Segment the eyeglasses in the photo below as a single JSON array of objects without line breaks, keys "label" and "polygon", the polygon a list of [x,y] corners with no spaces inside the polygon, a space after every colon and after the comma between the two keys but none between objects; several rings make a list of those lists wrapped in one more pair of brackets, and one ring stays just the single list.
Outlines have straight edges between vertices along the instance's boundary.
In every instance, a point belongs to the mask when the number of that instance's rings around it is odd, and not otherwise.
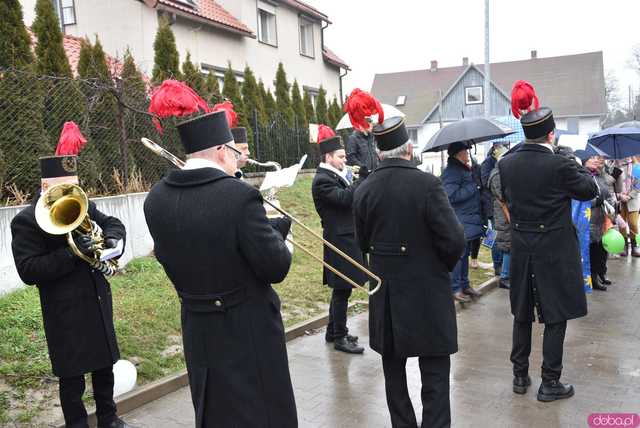
[{"label": "eyeglasses", "polygon": [[236,160],[236,161],[241,159],[242,155],[242,153],[234,147],[229,144],[224,144],[219,148],[225,147],[231,150]]}]

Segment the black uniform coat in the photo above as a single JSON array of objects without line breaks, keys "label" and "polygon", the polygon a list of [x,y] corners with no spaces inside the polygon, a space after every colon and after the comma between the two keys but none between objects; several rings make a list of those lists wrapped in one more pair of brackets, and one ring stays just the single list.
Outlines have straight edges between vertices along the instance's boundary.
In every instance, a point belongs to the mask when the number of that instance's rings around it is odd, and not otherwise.
[{"label": "black uniform coat", "polygon": [[[363,261],[362,253],[355,240],[355,231],[352,207],[354,190],[358,187],[358,182],[350,186],[334,172],[318,166],[312,185],[312,194],[316,210],[320,216],[323,229],[323,237],[362,265]],[[367,280],[366,275],[332,250],[324,245],[324,261],[361,285]],[[328,285],[332,288],[343,289],[350,289],[354,287],[325,267],[323,271],[323,283]]]},{"label": "black uniform coat", "polygon": [[373,134],[371,132],[367,133],[361,132],[363,131],[354,130],[347,139],[346,148],[347,164],[350,165],[363,167],[368,169],[368,171],[372,171],[378,166],[378,159],[375,147],[375,142]]},{"label": "black uniform coat", "polygon": [[[76,376],[110,366],[120,358],[113,322],[111,289],[104,276],[72,253],[67,243],[67,235],[51,235],[41,230],[34,217],[36,200],[17,214],[11,222],[13,256],[18,274],[27,285],[38,285],[44,326],[53,373],[59,377]],[[124,239],[126,233],[123,224],[116,218],[108,216],[97,210],[94,202],[89,202],[89,216],[103,229],[104,237]]]},{"label": "black uniform coat", "polygon": [[571,199],[584,201],[593,199],[597,194],[597,186],[588,172],[574,161],[564,156],[555,154],[547,148],[537,144],[526,143],[521,149],[503,158],[498,164],[503,192],[510,212],[512,229],[511,234],[510,288],[511,310],[518,322],[533,321],[534,290],[538,297],[543,323],[555,323],[587,315],[587,307],[583,284],[581,260],[577,235],[571,216]]},{"label": "black uniform coat", "polygon": [[144,204],[145,217],[154,241],[155,254],[180,296],[184,350],[198,427],[261,427],[288,428],[297,426],[296,408],[289,372],[283,324],[280,313],[280,300],[270,284],[281,282],[289,270],[291,257],[282,237],[268,223],[260,192],[215,168],[201,168],[192,170],[173,170],[152,188]]},{"label": "black uniform coat", "polygon": [[381,289],[370,298],[369,330],[371,348],[382,355],[401,357],[426,356],[444,356],[458,352],[456,317],[449,274],[463,253],[465,245],[464,233],[439,180],[435,176],[420,171],[409,161],[401,159],[386,159],[378,167],[355,191],[354,207],[356,234],[360,247],[370,254],[370,268],[384,281]]}]

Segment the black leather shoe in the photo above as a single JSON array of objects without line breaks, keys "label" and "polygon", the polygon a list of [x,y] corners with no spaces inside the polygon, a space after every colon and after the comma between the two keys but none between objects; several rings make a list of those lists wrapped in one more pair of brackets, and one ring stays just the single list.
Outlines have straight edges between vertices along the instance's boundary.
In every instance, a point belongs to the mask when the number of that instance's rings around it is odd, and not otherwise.
[{"label": "black leather shoe", "polygon": [[360,346],[353,342],[349,341],[346,337],[341,337],[343,338],[336,339],[334,343],[334,349],[347,353],[354,354],[360,354],[364,352],[364,348]]},{"label": "black leather shoe", "polygon": [[[358,336],[353,336],[349,334],[347,334],[346,339],[351,342],[353,343],[357,343],[359,338]],[[325,341],[331,343],[335,342],[333,336],[331,336],[325,335]]]},{"label": "black leather shoe", "polygon": [[604,274],[601,274],[597,276],[600,280],[602,284],[607,285],[607,286],[612,284],[612,281],[607,278]]},{"label": "black leather shoe", "polygon": [[598,278],[597,276],[592,276],[592,287],[594,290],[607,291],[607,286],[602,284]]},{"label": "black leather shoe", "polygon": [[531,385],[531,379],[528,375],[526,376],[514,376],[513,383],[513,392],[519,394],[524,394],[527,392],[527,388]]},{"label": "black leather shoe", "polygon": [[463,292],[465,295],[473,297],[480,297],[482,294],[477,291],[471,287],[464,289]]},{"label": "black leather shoe", "polygon": [[499,281],[499,288],[506,289],[510,289],[510,283],[508,279],[506,280],[501,278]]},{"label": "black leather shoe", "polygon": [[99,423],[98,428],[136,428],[133,426],[128,424],[121,419],[120,418],[116,418],[115,420],[108,424],[100,424]]},{"label": "black leather shoe", "polygon": [[559,380],[555,380],[548,383],[542,383],[539,388],[537,396],[538,401],[545,402],[549,402],[561,399],[565,399],[570,397],[574,395],[574,387],[571,385],[565,385],[558,381]]}]

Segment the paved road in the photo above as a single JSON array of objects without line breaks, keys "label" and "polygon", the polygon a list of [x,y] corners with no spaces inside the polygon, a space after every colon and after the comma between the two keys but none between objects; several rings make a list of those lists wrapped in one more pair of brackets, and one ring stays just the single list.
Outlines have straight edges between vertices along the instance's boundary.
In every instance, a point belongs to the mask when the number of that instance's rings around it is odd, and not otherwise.
[{"label": "paved road", "polygon": [[[608,292],[596,292],[589,297],[589,316],[569,323],[566,337],[563,381],[575,384],[576,395],[570,399],[548,404],[538,403],[535,397],[538,385],[541,356],[542,328],[536,325],[531,363],[532,387],[523,397],[511,392],[511,370],[509,359],[512,320],[508,306],[508,292],[496,289],[459,313],[458,318],[460,351],[452,360],[451,402],[453,427],[586,427],[588,414],[595,412],[627,412],[640,413],[640,260],[610,260],[610,275],[615,282]],[[290,366],[301,427],[390,427],[385,398],[380,357],[368,348],[362,356],[351,356],[336,352],[324,342],[322,334],[296,339],[288,344]],[[126,420],[137,426],[150,428],[193,427],[193,410],[188,389],[184,388],[136,410],[125,416]],[[416,413],[420,414],[420,379],[416,358],[408,363],[409,385]],[[368,345],[367,330],[367,313],[349,321],[352,332],[359,335],[361,343]]]}]

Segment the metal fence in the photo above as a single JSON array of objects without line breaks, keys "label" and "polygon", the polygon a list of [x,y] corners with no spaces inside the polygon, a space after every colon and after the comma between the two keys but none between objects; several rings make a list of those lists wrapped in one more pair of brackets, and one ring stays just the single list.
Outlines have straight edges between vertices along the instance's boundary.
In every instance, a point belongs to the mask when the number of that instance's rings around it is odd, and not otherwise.
[{"label": "metal fence", "polygon": [[[79,156],[79,173],[81,184],[90,196],[113,195],[147,190],[173,166],[146,149],[140,142],[141,137],[150,138],[180,157],[184,157],[173,119],[163,121],[164,132],[160,135],[147,112],[149,101],[147,85],[137,77],[127,80],[118,78],[101,81],[97,79],[62,78],[37,75],[23,71],[0,69],[0,205],[25,204],[40,188],[39,156],[53,156],[64,121],[77,122],[88,142]],[[253,159],[276,161],[284,167],[297,162],[304,153],[310,154],[306,165],[317,165],[318,157],[316,147],[308,142],[308,129],[296,126],[291,128],[276,114],[271,114],[272,120],[266,124],[258,123],[257,114],[252,113],[249,122],[252,128],[253,142],[251,149]],[[261,171],[253,166],[248,172]]]}]

